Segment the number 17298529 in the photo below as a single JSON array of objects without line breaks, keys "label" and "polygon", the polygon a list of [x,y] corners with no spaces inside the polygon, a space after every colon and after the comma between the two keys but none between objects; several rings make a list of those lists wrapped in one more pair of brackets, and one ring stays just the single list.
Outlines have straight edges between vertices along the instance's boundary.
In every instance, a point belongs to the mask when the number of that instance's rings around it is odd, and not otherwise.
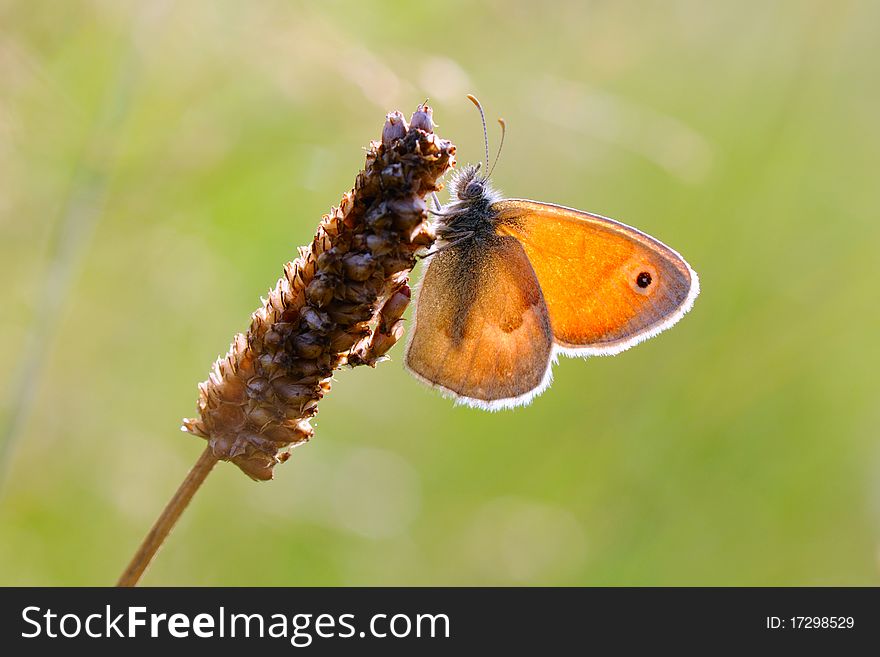
[{"label": "number 17298529", "polygon": [[766,619],[766,629],[852,629],[854,626],[854,618],[850,616],[795,616],[784,618],[776,616],[768,616]]}]

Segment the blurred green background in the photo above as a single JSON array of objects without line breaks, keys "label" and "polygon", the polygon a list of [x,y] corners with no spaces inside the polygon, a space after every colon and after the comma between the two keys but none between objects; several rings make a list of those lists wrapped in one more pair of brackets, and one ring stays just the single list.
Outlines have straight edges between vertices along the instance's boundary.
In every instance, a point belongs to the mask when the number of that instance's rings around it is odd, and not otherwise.
[{"label": "blurred green background", "polygon": [[431,98],[440,135],[456,142],[460,164],[482,158],[482,133],[468,91],[509,124],[507,144],[494,178],[504,192],[596,211],[637,226],[680,250],[701,275],[703,294],[677,328],[618,357],[560,361],[552,388],[526,409],[490,414],[456,406],[414,381],[401,366],[402,347],[380,368],[340,372],[316,420],[317,437],[276,470],[276,481],[258,485],[225,463],[212,474],[143,581],[148,585],[318,585],[880,585],[880,409],[877,387],[880,107],[878,52],[880,5],[870,2],[464,2],[145,2],[0,0],[0,344],[5,481],[0,492],[0,585],[111,584],[204,445],[179,431],[180,418],[194,413],[199,383],[300,245],[309,242],[320,217],[350,186],[363,161],[363,146],[379,136],[386,112]]}]

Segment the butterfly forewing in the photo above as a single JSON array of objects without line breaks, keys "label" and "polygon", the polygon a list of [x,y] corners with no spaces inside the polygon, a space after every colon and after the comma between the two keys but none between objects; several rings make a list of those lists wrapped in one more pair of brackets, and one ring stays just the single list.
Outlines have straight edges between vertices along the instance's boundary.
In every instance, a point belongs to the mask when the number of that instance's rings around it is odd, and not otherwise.
[{"label": "butterfly forewing", "polygon": [[522,246],[513,237],[488,235],[444,249],[431,258],[418,295],[415,321],[406,355],[406,366],[424,381],[456,395],[468,403],[486,408],[499,408],[525,402],[548,384],[552,342],[550,321],[538,281]]},{"label": "butterfly forewing", "polygon": [[498,234],[515,237],[524,249],[535,272],[548,309],[555,341],[564,350],[586,355],[618,352],[674,324],[691,306],[698,290],[697,276],[685,261],[672,249],[635,229],[606,218],[550,204],[515,199],[497,202],[492,206]]}]

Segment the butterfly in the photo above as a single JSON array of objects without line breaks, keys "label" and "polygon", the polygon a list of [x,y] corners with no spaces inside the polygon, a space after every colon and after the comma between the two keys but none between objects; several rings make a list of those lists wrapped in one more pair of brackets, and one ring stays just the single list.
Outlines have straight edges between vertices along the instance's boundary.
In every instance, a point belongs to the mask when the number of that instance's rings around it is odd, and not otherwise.
[{"label": "butterfly", "polygon": [[[425,258],[428,263],[417,296],[414,324],[406,348],[405,367],[420,380],[467,405],[494,411],[526,404],[550,385],[552,365],[558,355],[585,356],[618,354],[674,325],[692,306],[699,292],[698,275],[676,251],[634,228],[602,216],[554,204],[521,199],[503,199],[476,165],[464,166],[450,182],[452,200],[436,212],[437,249]],[[473,96],[467,96],[481,110],[488,168],[488,140],[483,109]]]}]

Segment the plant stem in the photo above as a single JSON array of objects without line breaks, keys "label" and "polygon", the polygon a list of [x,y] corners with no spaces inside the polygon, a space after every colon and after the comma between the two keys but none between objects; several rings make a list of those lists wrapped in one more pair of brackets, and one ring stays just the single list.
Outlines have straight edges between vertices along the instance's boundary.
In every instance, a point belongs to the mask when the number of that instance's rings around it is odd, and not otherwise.
[{"label": "plant stem", "polygon": [[180,516],[218,460],[211,448],[207,447],[186,477],[153,526],[117,583],[117,587],[132,587],[136,585],[157,552],[175,525]]}]

